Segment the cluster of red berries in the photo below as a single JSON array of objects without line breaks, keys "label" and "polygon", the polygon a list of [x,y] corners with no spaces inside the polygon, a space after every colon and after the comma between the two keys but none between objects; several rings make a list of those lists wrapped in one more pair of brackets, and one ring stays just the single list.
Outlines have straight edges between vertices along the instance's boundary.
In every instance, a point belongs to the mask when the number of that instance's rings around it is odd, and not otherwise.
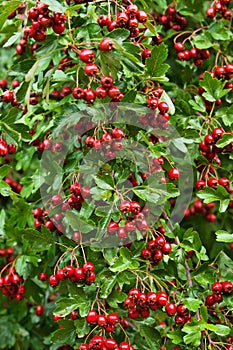
[{"label": "cluster of red berries", "polygon": [[132,346],[127,342],[122,342],[118,345],[115,339],[111,338],[104,339],[101,335],[95,335],[89,342],[88,344],[81,344],[78,348],[78,350],[134,350],[134,347]]},{"label": "cluster of red berries", "polygon": [[65,86],[60,90],[53,90],[50,95],[51,100],[52,99],[59,100],[72,93],[72,91],[71,87]]},{"label": "cluster of red berries", "polygon": [[169,6],[166,10],[165,14],[158,16],[158,20],[163,26],[165,30],[167,30],[172,29],[176,31],[180,31],[187,27],[187,20],[185,16],[179,14],[176,9],[175,7]]},{"label": "cluster of red berries", "polygon": [[129,292],[127,297],[124,302],[124,306],[129,309],[128,314],[129,319],[136,319],[140,317],[144,318],[148,318],[150,315],[150,310],[154,311],[161,307],[165,307],[165,310],[168,316],[172,316],[176,315],[175,318],[175,323],[180,326],[182,326],[191,320],[191,316],[187,308],[182,304],[180,304],[177,306],[173,303],[168,302],[168,294],[164,292],[160,292],[156,293],[152,291],[147,294],[141,292],[136,288],[132,288]]},{"label": "cluster of red berries", "polygon": [[[124,214],[126,214],[126,221],[125,223],[123,216],[120,221],[120,222],[117,222],[113,221],[109,223],[107,230],[108,234],[112,235],[113,234],[117,234],[118,238],[120,239],[124,239],[128,238],[128,234],[135,232],[137,228],[141,233],[145,234],[148,229],[148,224],[147,222],[144,214],[148,214],[146,209],[142,214],[140,204],[136,201],[122,201],[120,205],[120,211]],[[121,226],[118,224],[123,220],[124,224]]]},{"label": "cluster of red berries", "polygon": [[32,144],[37,147],[38,152],[43,152],[45,150],[49,150],[55,153],[59,153],[63,151],[64,147],[63,143],[61,142],[59,142],[53,143],[52,140],[48,139],[43,139],[45,140],[41,141],[38,139],[36,139]]},{"label": "cluster of red berries", "polygon": [[0,277],[0,286],[2,294],[3,295],[8,296],[9,300],[14,300],[21,301],[24,299],[25,293],[26,290],[24,285],[23,284],[24,281],[22,277],[17,274],[15,268],[11,267],[7,269],[7,273],[4,277]]},{"label": "cluster of red berries", "polygon": [[63,268],[58,269],[55,274],[51,275],[49,278],[49,282],[50,286],[55,287],[59,285],[60,281],[66,280],[68,279],[73,283],[82,283],[91,284],[95,281],[96,277],[94,270],[94,264],[90,262],[85,262],[82,268],[80,267],[74,268],[73,266],[69,265],[68,265]]},{"label": "cluster of red berries", "polygon": [[94,310],[90,310],[87,315],[86,318],[87,323],[94,325],[97,325],[103,328],[106,332],[111,333],[115,331],[115,328],[116,326],[119,322],[119,316],[115,313],[111,313],[107,315],[99,314]]},{"label": "cluster of red berries", "polygon": [[[73,89],[72,94],[75,99],[82,99],[86,101],[88,103],[93,103],[97,97],[99,99],[103,99],[107,96],[110,97],[113,102],[119,102],[123,97],[124,96],[122,92],[118,87],[113,85],[114,81],[112,77],[110,76],[103,76],[100,81],[101,85],[99,86],[94,90],[93,90],[89,88],[83,89],[82,87],[78,86]],[[98,67],[93,64],[89,64],[85,66],[84,70],[87,75],[92,76],[98,72]],[[90,51],[92,50],[87,50]]]},{"label": "cluster of red berries", "polygon": [[170,253],[172,251],[172,247],[170,243],[166,241],[165,237],[159,236],[154,239],[155,240],[151,240],[147,243],[147,247],[145,248],[141,251],[141,257],[145,260],[150,260],[153,266],[154,265],[158,265],[161,261],[163,257],[164,253],[166,255]]},{"label": "cluster of red berries", "polygon": [[223,177],[218,179],[214,177],[212,177],[207,180],[207,182],[206,184],[204,180],[198,180],[196,184],[196,187],[200,190],[201,190],[206,186],[211,187],[209,188],[217,189],[217,185],[223,186],[229,193],[232,193],[232,189],[230,187],[230,180],[227,178]]},{"label": "cluster of red berries", "polygon": [[193,60],[195,65],[197,66],[201,66],[204,64],[204,60],[208,59],[210,56],[210,51],[207,49],[200,49],[193,47],[189,50],[184,48],[186,47],[185,46],[183,42],[175,42],[174,45],[174,49],[178,52],[177,54],[177,58],[181,61],[188,61]]},{"label": "cluster of red berries", "polygon": [[42,42],[46,40],[46,29],[51,27],[56,34],[60,34],[64,32],[66,19],[66,14],[62,13],[58,13],[54,12],[51,16],[48,6],[46,4],[39,2],[36,7],[32,7],[28,12],[28,17],[32,22],[31,26],[25,28],[24,31],[23,36],[20,40],[19,44],[16,46],[16,50],[17,54],[22,55],[25,51],[25,49],[28,43],[28,38],[32,38],[38,42]]},{"label": "cluster of red berries", "polygon": [[139,28],[139,24],[147,22],[148,18],[148,17],[147,13],[141,10],[139,10],[137,6],[133,4],[131,4],[126,7],[125,11],[121,12],[119,12],[114,20],[105,15],[100,15],[98,18],[98,24],[102,27],[106,26],[108,31],[111,31],[117,28],[125,28],[129,30],[130,32],[130,36],[128,37],[133,38],[138,37],[140,33],[145,31],[145,28]]},{"label": "cluster of red berries", "polygon": [[192,206],[191,206],[184,211],[184,217],[187,218],[194,215],[198,215],[197,214],[205,216],[206,220],[210,222],[215,222],[217,219],[216,214],[210,211],[214,210],[215,206],[215,203],[213,202],[209,202],[211,203],[204,204],[202,200],[196,199]]},{"label": "cluster of red berries", "polygon": [[215,2],[213,7],[211,7],[207,8],[206,12],[206,16],[209,18],[213,18],[218,15],[224,18],[224,19],[231,20],[232,16],[232,12],[230,8],[229,10],[229,6],[231,2],[231,0],[221,0]]},{"label": "cluster of red berries", "polygon": [[6,247],[8,248],[3,249],[5,248],[0,248],[0,258],[6,258],[7,263],[9,263],[13,261],[14,260],[13,256],[14,252],[14,249],[11,247]]},{"label": "cluster of red berries", "polygon": [[[7,89],[8,85],[8,83],[7,79],[0,79],[0,88],[3,90]],[[17,80],[13,80],[11,84],[11,87],[14,89],[18,87],[19,85],[20,87],[20,82]]]},{"label": "cluster of red berries", "polygon": [[76,210],[80,210],[85,199],[86,199],[90,197],[90,188],[86,186],[81,187],[81,186],[79,183],[75,182],[70,187],[70,194],[71,194],[67,202],[67,203],[71,208],[75,208]]},{"label": "cluster of red berries", "polygon": [[116,151],[120,151],[123,149],[123,145],[122,140],[123,139],[125,135],[122,129],[116,127],[110,132],[106,132],[100,137],[102,138],[96,138],[92,136],[87,136],[84,142],[85,146],[88,148],[92,148],[99,152],[103,151],[105,159],[108,160],[114,159],[116,156]]},{"label": "cluster of red berries", "polygon": [[55,230],[56,229],[59,231],[63,231],[63,227],[60,228],[60,230],[58,225],[55,227],[54,223],[48,215],[49,214],[49,210],[42,210],[42,209],[38,207],[39,208],[34,209],[33,214],[34,219],[35,217],[34,224],[35,229],[40,230],[42,225],[43,225],[48,229],[51,231]]},{"label": "cluster of red berries", "polygon": [[9,177],[6,177],[4,180],[11,188],[14,192],[19,193],[20,193],[23,187],[23,186],[16,181]]},{"label": "cluster of red berries", "polygon": [[[220,153],[224,150],[219,148],[214,144],[218,143],[216,142],[221,139],[224,133],[224,132],[221,128],[217,127],[216,129],[215,127],[211,133],[206,135],[203,141],[201,141],[199,145],[199,149],[201,153],[207,160],[212,161],[214,160],[219,166],[221,163],[219,165],[218,154]],[[223,149],[227,151],[229,147],[227,147]]]},{"label": "cluster of red berries", "polygon": [[16,151],[16,146],[13,144],[7,144],[7,140],[6,142],[5,138],[1,137],[0,140],[0,157],[3,157],[9,154],[14,154]]},{"label": "cluster of red berries", "polygon": [[220,303],[223,299],[223,294],[227,295],[231,295],[233,291],[233,284],[229,281],[219,282],[219,281],[212,284],[212,294],[207,296],[205,301],[205,305],[208,307],[210,307],[217,303]]}]

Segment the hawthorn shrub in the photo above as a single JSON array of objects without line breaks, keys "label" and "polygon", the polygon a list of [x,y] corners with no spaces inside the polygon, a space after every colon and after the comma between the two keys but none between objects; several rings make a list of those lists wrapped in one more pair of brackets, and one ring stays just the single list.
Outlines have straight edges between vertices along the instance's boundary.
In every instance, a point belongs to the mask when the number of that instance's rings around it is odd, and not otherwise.
[{"label": "hawthorn shrub", "polygon": [[0,78],[1,98],[0,141],[0,303],[0,349],[100,350],[233,349],[233,264],[232,260],[233,238],[232,156],[233,142],[233,83],[232,4],[231,0],[208,1],[128,0],[45,0],[1,1],[0,10],[1,43]]}]

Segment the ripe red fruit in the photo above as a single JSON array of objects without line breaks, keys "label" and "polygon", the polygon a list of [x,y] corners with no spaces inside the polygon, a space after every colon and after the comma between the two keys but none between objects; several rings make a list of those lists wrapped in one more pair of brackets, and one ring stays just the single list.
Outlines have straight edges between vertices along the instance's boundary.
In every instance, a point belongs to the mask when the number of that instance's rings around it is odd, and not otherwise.
[{"label": "ripe red fruit", "polygon": [[170,243],[168,242],[166,242],[162,247],[162,253],[164,254],[168,254],[172,251],[172,247]]},{"label": "ripe red fruit", "polygon": [[99,70],[97,66],[98,65],[93,64],[89,63],[91,64],[86,64],[85,68],[84,66],[84,71],[86,75],[91,76],[96,76]]},{"label": "ripe red fruit", "polygon": [[216,13],[216,12],[215,8],[211,7],[210,7],[208,8],[207,8],[206,12],[206,16],[210,18],[211,18],[215,17]]},{"label": "ripe red fruit", "polygon": [[96,311],[95,310],[91,310],[88,312],[88,316],[87,314],[86,319],[87,323],[92,324],[96,324],[98,319],[98,315]]},{"label": "ripe red fruit", "polygon": [[159,292],[157,295],[157,303],[161,306],[165,306],[167,303],[168,299],[168,295],[164,292]]},{"label": "ripe red fruit", "polygon": [[42,316],[44,313],[44,307],[42,305],[38,305],[37,307],[36,305],[35,312],[37,316]]},{"label": "ripe red fruit", "polygon": [[213,293],[217,293],[218,294],[219,292],[220,294],[223,288],[222,283],[218,282],[216,282],[212,284],[212,289]]},{"label": "ripe red fruit", "polygon": [[6,156],[8,153],[8,148],[6,144],[2,143],[0,143],[0,156]]},{"label": "ripe red fruit", "polygon": [[174,44],[174,49],[177,51],[184,51],[185,49],[185,47],[183,43],[181,42],[177,42],[175,43]]},{"label": "ripe red fruit", "polygon": [[174,306],[176,305],[172,303],[168,303],[165,308],[168,315],[171,316],[175,315],[175,314],[177,310],[176,306]]},{"label": "ripe red fruit", "polygon": [[206,215],[206,220],[210,222],[216,222],[217,218],[215,214],[214,213],[210,213]]},{"label": "ripe red fruit", "polygon": [[86,274],[85,278],[85,282],[88,284],[92,284],[95,280],[96,279],[96,275],[95,273],[91,271],[92,272],[88,272],[90,273]]},{"label": "ripe red fruit", "polygon": [[9,91],[5,91],[3,94],[3,101],[8,103],[13,101],[14,97],[14,96],[13,92],[8,90]]},{"label": "ripe red fruit", "polygon": [[207,185],[212,188],[216,189],[217,188],[218,180],[217,178],[209,178],[207,182]]},{"label": "ripe red fruit", "polygon": [[135,299],[134,300],[138,299],[139,295],[140,295],[140,291],[136,288],[132,288],[128,293],[128,297],[131,299]]},{"label": "ripe red fruit", "polygon": [[5,89],[7,87],[7,83],[8,84],[6,79],[1,79],[0,82],[0,87],[1,89]]},{"label": "ripe red fruit", "polygon": [[119,317],[118,315],[114,313],[110,313],[107,317],[107,320],[108,324],[113,325],[117,324],[119,321]]},{"label": "ripe red fruit", "polygon": [[117,343],[115,339],[111,338],[107,338],[105,341],[105,345],[108,350],[113,350],[117,348]]},{"label": "ripe red fruit", "polygon": [[152,255],[150,250],[148,249],[144,249],[141,251],[141,255],[142,259],[147,260],[149,260],[150,259]]},{"label": "ripe red fruit", "polygon": [[88,136],[85,140],[85,145],[88,147],[92,148],[94,145],[95,140],[92,136]]},{"label": "ripe red fruit", "polygon": [[58,269],[56,273],[56,276],[59,281],[62,280],[66,279],[65,278],[65,276],[63,268],[59,269]]},{"label": "ripe red fruit", "polygon": [[113,99],[114,99],[118,98],[121,94],[121,93],[120,89],[116,86],[112,86],[109,90],[108,93],[109,97]]},{"label": "ripe red fruit", "polygon": [[106,88],[108,89],[112,87],[114,82],[113,78],[110,76],[104,76],[100,79],[102,80],[100,81],[102,86],[106,89]]},{"label": "ripe red fruit", "polygon": [[124,134],[123,130],[119,128],[116,127],[116,128],[112,130],[112,137],[116,139],[124,138],[125,135]]},{"label": "ripe red fruit", "polygon": [[222,137],[224,133],[222,129],[220,128],[214,128],[212,132],[212,135],[214,139],[214,141],[217,141],[222,138]]},{"label": "ripe red fruit", "polygon": [[107,25],[109,21],[109,20],[108,16],[104,15],[100,15],[98,18],[98,20],[97,20],[99,25],[102,27]]},{"label": "ripe red fruit", "polygon": [[110,38],[105,38],[101,40],[100,44],[99,48],[100,46],[100,50],[104,51],[108,52],[106,51],[111,51],[114,47],[114,43],[112,39]]},{"label": "ripe red fruit", "polygon": [[50,286],[54,287],[58,286],[59,282],[59,281],[56,275],[51,275],[49,279],[49,282]]},{"label": "ripe red fruit", "polygon": [[123,201],[120,205],[120,211],[124,213],[129,213],[131,210],[131,203],[128,201]]},{"label": "ripe red fruit", "polygon": [[77,282],[84,281],[85,277],[85,275],[83,269],[84,268],[79,268],[81,267],[77,268],[76,268],[74,272],[74,275],[77,281]]},{"label": "ripe red fruit", "polygon": [[206,185],[205,181],[203,180],[198,180],[197,182],[196,180],[196,185],[195,186],[197,190],[203,190]]},{"label": "ripe red fruit", "polygon": [[233,291],[233,285],[230,281],[226,281],[222,283],[222,288],[223,292],[228,293],[226,294],[231,294]]},{"label": "ripe red fruit", "polygon": [[101,327],[107,325],[107,317],[103,315],[98,315],[97,320],[97,324]]},{"label": "ripe red fruit", "polygon": [[43,282],[46,281],[47,281],[48,277],[47,273],[45,272],[43,272],[39,274],[39,280]]},{"label": "ripe red fruit", "polygon": [[100,99],[104,99],[107,95],[107,93],[106,89],[102,86],[98,86],[95,91],[95,93],[96,97]]},{"label": "ripe red fruit", "polygon": [[218,184],[224,187],[225,187],[225,188],[230,186],[230,182],[229,179],[225,178],[221,178],[218,180]]},{"label": "ripe red fruit", "polygon": [[75,87],[72,92],[73,97],[76,99],[83,99],[85,97],[85,93],[83,89],[80,87]]},{"label": "ripe red fruit", "polygon": [[94,272],[94,264],[91,262],[86,262],[83,266],[83,270],[84,274],[87,274],[91,272]]},{"label": "ripe red fruit", "polygon": [[180,174],[179,170],[176,168],[171,168],[168,172],[168,176],[170,180],[177,180],[179,178]]},{"label": "ripe red fruit", "polygon": [[216,302],[213,295],[209,295],[206,297],[205,304],[207,306],[213,306],[215,303]]},{"label": "ripe red fruit", "polygon": [[136,12],[136,16],[138,20],[140,23],[144,23],[148,20],[148,16],[146,12],[141,10],[139,10]]},{"label": "ripe red fruit", "polygon": [[96,98],[95,91],[90,89],[85,89],[84,92],[85,96],[84,94],[84,100],[88,103],[92,103],[94,102]]},{"label": "ripe red fruit", "polygon": [[128,317],[131,319],[137,319],[140,315],[139,310],[135,308],[133,308],[129,310],[128,313]]},{"label": "ripe red fruit", "polygon": [[79,55],[80,59],[85,63],[93,63],[95,59],[95,56],[93,51],[89,49],[82,49]]},{"label": "ripe red fruit", "polygon": [[204,140],[205,144],[210,145],[214,144],[215,141],[212,135],[213,134],[209,134],[205,136]]},{"label": "ripe red fruit", "polygon": [[57,34],[60,34],[64,32],[65,30],[65,24],[63,23],[55,23],[52,27],[53,31]]},{"label": "ripe red fruit", "polygon": [[117,232],[119,226],[117,222],[110,222],[108,225],[108,232],[113,233]]},{"label": "ripe red fruit", "polygon": [[188,309],[182,304],[181,304],[177,306],[177,312],[180,316],[181,315],[185,316],[189,314]]}]

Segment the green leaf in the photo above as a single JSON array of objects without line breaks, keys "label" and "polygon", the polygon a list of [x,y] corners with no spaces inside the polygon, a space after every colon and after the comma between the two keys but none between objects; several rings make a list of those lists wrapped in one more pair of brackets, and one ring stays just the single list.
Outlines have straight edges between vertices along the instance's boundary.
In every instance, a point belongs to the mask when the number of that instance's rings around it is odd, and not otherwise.
[{"label": "green leaf", "polygon": [[213,78],[210,73],[206,71],[204,74],[203,80],[201,80],[200,85],[204,88],[206,92],[203,93],[203,97],[205,97],[208,101],[213,102],[222,97],[228,93],[229,89],[224,89],[225,83],[225,81],[218,80],[217,78]]},{"label": "green leaf", "polygon": [[228,231],[221,230],[219,230],[215,232],[216,236],[217,236],[216,241],[221,242],[228,243],[233,242],[233,234],[226,232]]},{"label": "green leaf", "polygon": [[118,290],[114,290],[108,297],[107,300],[108,304],[113,308],[117,308],[120,306],[117,304],[122,303],[123,303],[126,298],[127,298],[127,294],[124,293]]},{"label": "green leaf", "polygon": [[193,37],[195,43],[195,47],[199,49],[207,49],[213,46],[213,40],[210,33],[206,30],[204,30],[200,33],[202,34],[197,34],[193,36]]},{"label": "green leaf", "polygon": [[65,215],[65,216],[73,230],[82,232],[83,233],[88,233],[94,229],[96,227],[93,225],[91,225],[85,217],[80,217],[79,214],[71,211],[67,211]]},{"label": "green leaf", "polygon": [[227,199],[229,199],[229,194],[223,186],[217,185],[217,189],[216,190],[212,188],[206,186],[205,188],[197,193],[198,197],[204,200],[204,203],[209,203],[213,201],[221,201]]},{"label": "green leaf", "polygon": [[1,180],[0,181],[0,194],[5,197],[11,196],[13,193],[12,189],[11,188],[5,181]]},{"label": "green leaf", "polygon": [[77,299],[71,298],[63,298],[59,300],[56,303],[57,306],[55,310],[54,309],[54,314],[59,315],[66,316],[70,314],[73,311],[77,309],[78,309],[79,304],[77,303]]},{"label": "green leaf", "polygon": [[78,337],[78,338],[82,338],[88,334],[90,330],[90,325],[86,322],[85,318],[80,319],[75,320],[75,322],[74,322],[76,329],[76,333]]},{"label": "green leaf", "polygon": [[4,228],[5,224],[6,214],[4,210],[2,209],[0,213],[0,237],[3,236],[4,236],[5,232]]},{"label": "green leaf", "polygon": [[200,346],[201,336],[201,331],[194,331],[190,333],[189,333],[183,337],[184,343],[187,344],[193,344],[191,345],[195,346],[199,347]]},{"label": "green leaf", "polygon": [[216,328],[215,333],[220,336],[225,336],[229,334],[231,330],[231,328],[227,326],[219,324],[216,324]]},{"label": "green leaf", "polygon": [[11,169],[12,169],[11,166],[10,166],[6,164],[5,164],[1,166],[0,169],[0,177],[1,179],[7,176]]},{"label": "green leaf", "polygon": [[12,45],[17,41],[20,39],[21,35],[21,33],[19,32],[15,32],[17,33],[13,33],[15,34],[11,36],[3,46],[4,47],[8,47]]},{"label": "green leaf", "polygon": [[106,182],[102,179],[98,177],[94,176],[93,177],[97,186],[102,189],[107,190],[114,190],[114,189],[110,184]]},{"label": "green leaf", "polygon": [[112,291],[113,288],[116,283],[116,275],[109,275],[109,272],[108,275],[104,276],[104,278],[102,281],[102,275],[101,278],[101,291],[100,295],[102,299],[103,298],[106,299]]},{"label": "green leaf", "polygon": [[61,4],[61,3],[56,0],[46,0],[42,2],[48,5],[49,5],[49,9],[52,11],[56,12],[63,13],[66,11],[66,7]]},{"label": "green leaf", "polygon": [[27,276],[30,276],[30,264],[35,265],[33,266],[38,266],[38,265],[40,258],[35,256],[26,255],[22,255],[18,257],[15,266],[16,270],[18,274],[23,276],[25,279],[29,277]]},{"label": "green leaf", "polygon": [[168,54],[168,50],[165,44],[163,43],[157,46],[154,46],[151,53],[151,57],[147,58],[146,61],[146,66],[148,74],[152,77],[162,77],[166,73],[169,68],[169,65],[164,63],[166,61]]},{"label": "green leaf", "polygon": [[232,37],[232,33],[224,24],[224,22],[220,21],[215,21],[209,26],[208,31],[215,40],[226,41],[231,39]]},{"label": "green leaf", "polygon": [[118,44],[122,44],[122,42],[128,38],[130,34],[130,31],[126,29],[121,29],[119,28],[114,30],[109,33],[108,33],[107,37],[110,38],[117,40]]},{"label": "green leaf", "polygon": [[0,18],[0,30],[6,21],[8,17],[8,15],[12,13],[21,3],[21,1],[19,0],[11,0],[9,3],[9,1],[3,6],[1,6],[0,11],[1,11]]},{"label": "green leaf", "polygon": [[73,322],[68,320],[62,320],[64,321],[59,321],[59,323],[62,327],[62,329],[59,329],[52,333],[50,338],[51,342],[57,342],[63,344],[68,344],[72,345],[75,342],[76,330]]},{"label": "green leaf", "polygon": [[216,146],[219,148],[223,148],[228,145],[232,143],[233,143],[233,135],[231,134],[227,134],[227,133],[223,135],[221,139],[217,141]]},{"label": "green leaf", "polygon": [[147,346],[152,350],[154,350],[154,346],[161,338],[160,333],[153,327],[145,325],[141,325],[139,329],[140,329],[140,334],[145,340]]},{"label": "green leaf", "polygon": [[202,301],[200,300],[198,300],[194,298],[188,297],[190,298],[185,298],[184,302],[183,303],[186,308],[191,311],[196,312],[202,303]]},{"label": "green leaf", "polygon": [[131,270],[138,268],[140,264],[136,261],[133,260],[132,254],[129,250],[128,248],[122,247],[120,249],[120,255],[116,260],[114,264],[110,267],[110,270],[114,272],[120,272],[124,271],[128,269],[133,269]]}]

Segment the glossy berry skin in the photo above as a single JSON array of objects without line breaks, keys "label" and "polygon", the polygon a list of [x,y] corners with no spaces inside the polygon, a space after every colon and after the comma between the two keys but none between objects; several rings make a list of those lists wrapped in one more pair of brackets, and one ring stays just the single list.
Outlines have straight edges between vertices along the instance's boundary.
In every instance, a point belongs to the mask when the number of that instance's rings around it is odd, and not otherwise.
[{"label": "glossy berry skin", "polygon": [[76,99],[83,99],[85,97],[85,93],[83,89],[80,87],[75,87],[72,92],[73,97]]},{"label": "glossy berry skin", "polygon": [[159,292],[157,295],[157,303],[161,306],[165,306],[167,303],[168,299],[168,295],[164,292]]},{"label": "glossy berry skin", "polygon": [[89,49],[82,49],[79,55],[80,59],[85,63],[93,63],[95,59],[95,56],[93,51]]},{"label": "glossy berry skin", "polygon": [[206,297],[205,304],[208,308],[209,305],[209,307],[214,305],[215,304],[215,300],[213,296],[214,295],[209,295]]},{"label": "glossy berry skin", "polygon": [[166,312],[169,316],[171,316],[175,315],[177,310],[175,304],[171,303],[168,303],[165,308]]},{"label": "glossy berry skin", "polygon": [[104,52],[111,51],[114,47],[114,43],[112,39],[110,38],[105,38],[101,40],[100,45],[100,47],[99,45],[101,51],[106,51]]},{"label": "glossy berry skin", "polygon": [[141,251],[141,255],[142,259],[146,260],[150,260],[152,255],[151,251],[148,249],[144,249]]},{"label": "glossy berry skin", "polygon": [[180,174],[179,170],[176,168],[171,168],[168,172],[168,176],[170,180],[177,180],[179,178]]},{"label": "glossy berry skin", "polygon": [[98,315],[96,311],[95,310],[91,310],[88,312],[88,316],[87,314],[86,319],[87,323],[92,324],[96,324],[98,319]]},{"label": "glossy berry skin", "polygon": [[43,282],[47,281],[48,277],[47,273],[46,272],[42,272],[41,274],[40,272],[39,279],[39,280]]},{"label": "glossy berry skin", "polygon": [[167,242],[162,246],[162,250],[163,254],[168,254],[172,251],[172,247],[170,243],[168,242]]},{"label": "glossy berry skin", "polygon": [[59,280],[56,275],[51,275],[49,279],[49,282],[50,286],[54,287],[58,286],[59,282]]},{"label": "glossy berry skin", "polygon": [[113,78],[110,76],[104,76],[102,77],[100,82],[102,86],[106,89],[108,89],[112,87],[114,82]]},{"label": "glossy berry skin", "polygon": [[183,43],[181,42],[178,42],[174,43],[174,49],[179,52],[180,51],[184,51],[185,49],[185,47]]},{"label": "glossy berry skin", "polygon": [[5,91],[3,94],[3,101],[8,103],[13,101],[14,97],[14,96],[13,92],[9,91]]},{"label": "glossy berry skin", "polygon": [[112,137],[116,139],[119,139],[124,138],[125,135],[124,134],[123,130],[120,130],[122,129],[115,127],[117,128],[113,129],[112,133]]},{"label": "glossy berry skin", "polygon": [[222,129],[220,128],[214,128],[212,132],[212,134],[214,141],[217,141],[222,138],[222,137],[224,133]]},{"label": "glossy berry skin", "polygon": [[91,272],[94,272],[94,264],[91,262],[86,262],[83,266],[83,270],[84,274],[87,274]]},{"label": "glossy berry skin", "polygon": [[118,315],[114,313],[110,313],[107,317],[107,320],[108,324],[112,325],[116,325],[119,321],[119,317]]},{"label": "glossy berry skin", "polygon": [[41,305],[37,305],[39,306],[36,306],[35,312],[37,316],[42,316],[44,313],[44,307]]},{"label": "glossy berry skin", "polygon": [[212,284],[212,289],[213,293],[217,293],[218,294],[219,292],[220,294],[223,288],[222,283],[218,282],[214,282],[216,283]]},{"label": "glossy berry skin", "polygon": [[84,71],[86,75],[91,76],[96,76],[96,74],[97,74],[99,70],[97,66],[98,65],[93,64],[89,63],[91,64],[86,64],[85,68],[84,66]]},{"label": "glossy berry skin", "polygon": [[223,292],[227,294],[231,294],[233,291],[233,285],[230,281],[226,281],[222,283],[222,288]]},{"label": "glossy berry skin", "polygon": [[120,211],[124,213],[129,213],[131,210],[131,203],[127,201],[123,201],[120,205]]}]

